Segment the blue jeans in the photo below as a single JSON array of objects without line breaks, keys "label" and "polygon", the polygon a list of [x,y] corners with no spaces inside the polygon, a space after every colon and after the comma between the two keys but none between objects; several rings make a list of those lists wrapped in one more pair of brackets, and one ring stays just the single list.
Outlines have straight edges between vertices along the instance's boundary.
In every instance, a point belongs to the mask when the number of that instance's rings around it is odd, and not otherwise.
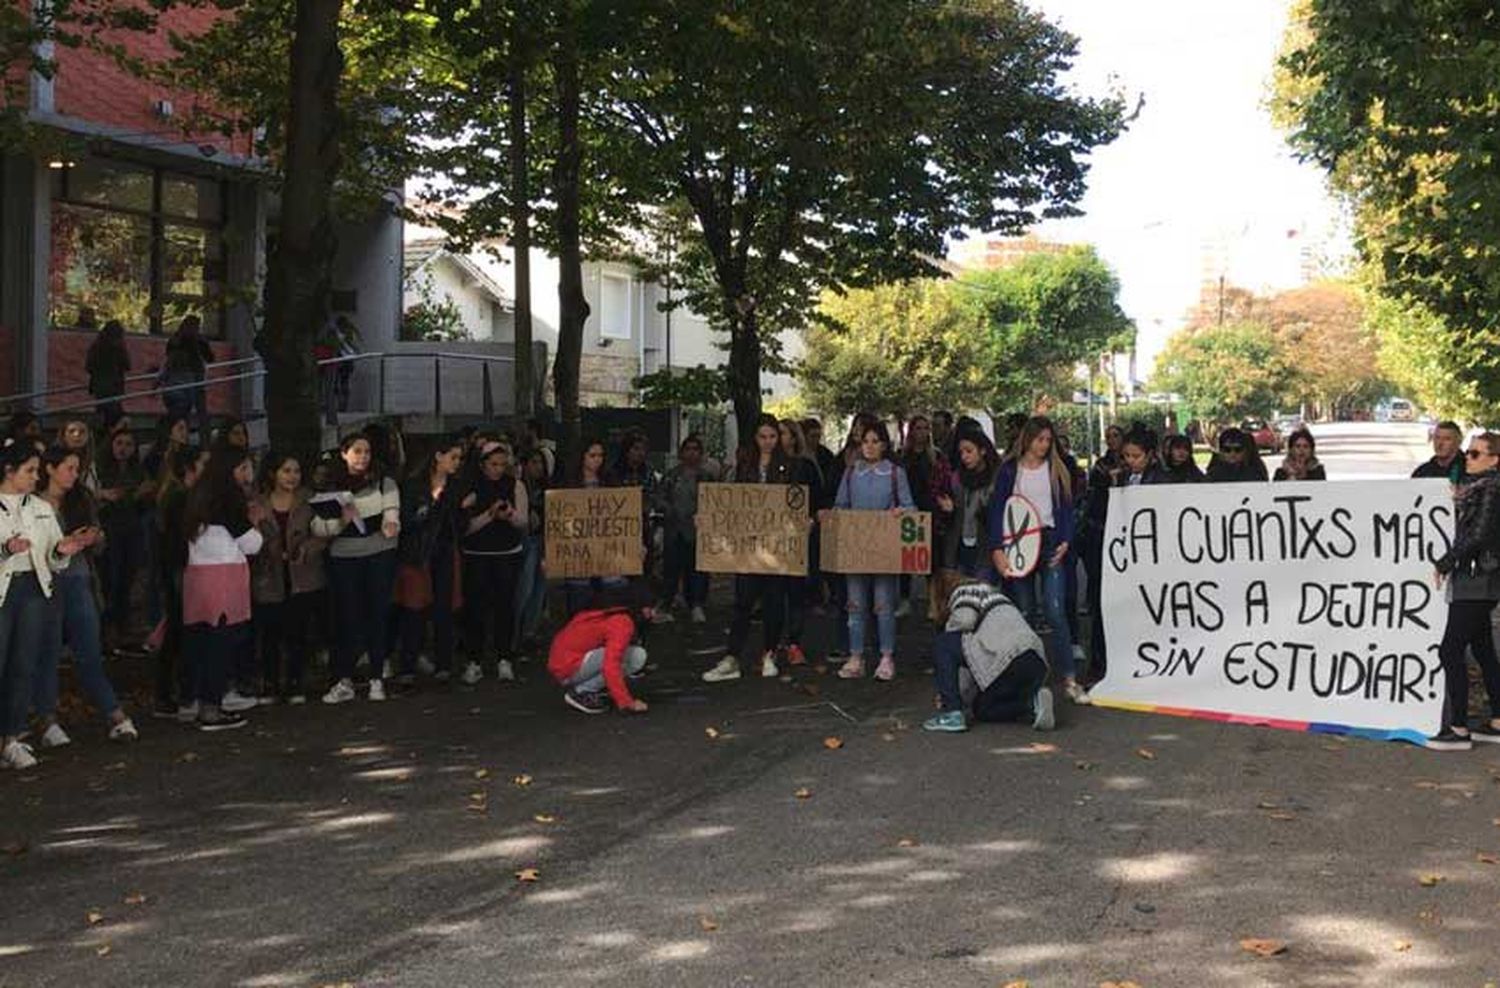
[{"label": "blue jeans", "polygon": [[58,702],[60,653],[65,642],[72,652],[76,677],[89,702],[107,717],[120,707],[116,695],[104,670],[100,632],[100,618],[94,591],[91,570],[76,563],[56,576],[47,645],[40,658],[33,691],[33,706],[38,716],[45,719],[55,714]]},{"label": "blue jeans", "polygon": [[[974,720],[989,722],[1008,722],[1029,717],[1034,714],[1036,692],[1045,684],[1047,668],[1045,662],[1034,651],[1028,650],[1016,657],[1002,674],[974,697]],[[934,673],[943,711],[964,710],[959,674],[965,663],[962,652],[962,633],[944,631],[935,636],[933,642]]]},{"label": "blue jeans", "polygon": [[16,737],[25,729],[28,710],[32,699],[33,680],[39,657],[43,654],[52,622],[51,612],[54,605],[44,594],[34,572],[24,572],[12,576],[4,603],[0,607],[0,737]]},{"label": "blue jeans", "polygon": [[1004,581],[1004,591],[1012,599],[1024,615],[1037,611],[1036,582],[1041,582],[1040,610],[1051,628],[1049,644],[1053,653],[1052,660],[1061,678],[1070,680],[1076,676],[1067,610],[1067,569],[1071,564],[1071,550],[1060,565],[1052,566],[1050,560],[1059,543],[1054,528],[1044,529],[1042,552],[1042,561],[1030,576],[1019,580],[1008,579]]},{"label": "blue jeans", "polygon": [[333,676],[335,680],[352,678],[361,652],[368,653],[371,679],[382,679],[384,663],[388,650],[388,620],[391,608],[397,563],[397,551],[391,549],[372,556],[353,558],[330,557],[328,566],[336,623],[336,638],[333,659]]},{"label": "blue jeans", "polygon": [[867,614],[870,609],[870,598],[873,590],[873,611],[875,615],[879,646],[882,655],[894,654],[896,639],[896,608],[899,580],[898,576],[893,574],[862,575],[851,574],[846,577],[848,596],[848,627],[850,654],[857,658],[863,654],[866,638]]},{"label": "blue jeans", "polygon": [[[590,650],[585,656],[580,666],[564,685],[580,693],[602,693],[607,687],[603,673],[605,649],[601,647]],[[642,646],[632,645],[627,648],[623,657],[624,670],[627,676],[637,674],[645,667],[647,660],[647,652]]]},{"label": "blue jeans", "polygon": [[520,573],[518,578],[515,611],[516,617],[512,648],[519,653],[523,641],[534,634],[540,620],[546,597],[547,586],[540,569],[542,548],[541,539],[535,536],[528,536],[525,540],[525,547]]}]

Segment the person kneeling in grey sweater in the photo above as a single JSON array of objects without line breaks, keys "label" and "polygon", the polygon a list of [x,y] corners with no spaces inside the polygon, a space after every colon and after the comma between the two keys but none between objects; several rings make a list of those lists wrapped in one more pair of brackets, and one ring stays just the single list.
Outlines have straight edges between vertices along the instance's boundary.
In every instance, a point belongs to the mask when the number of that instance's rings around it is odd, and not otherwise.
[{"label": "person kneeling in grey sweater", "polygon": [[1003,722],[1030,719],[1036,730],[1051,730],[1055,725],[1052,694],[1046,684],[1049,669],[1042,642],[1010,599],[993,586],[975,582],[960,585],[950,594],[945,629],[934,638],[933,657],[941,710],[922,725],[928,731],[959,732],[967,730],[966,710],[971,710],[974,721]]}]

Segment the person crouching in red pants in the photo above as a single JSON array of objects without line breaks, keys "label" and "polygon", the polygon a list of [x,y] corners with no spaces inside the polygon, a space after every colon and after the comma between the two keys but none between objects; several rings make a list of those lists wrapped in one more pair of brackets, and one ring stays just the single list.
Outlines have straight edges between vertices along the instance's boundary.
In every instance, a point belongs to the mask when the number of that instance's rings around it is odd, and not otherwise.
[{"label": "person crouching in red pants", "polygon": [[642,593],[628,584],[605,585],[586,608],[576,613],[554,637],[549,650],[548,670],[554,680],[565,688],[564,703],[585,714],[604,713],[610,701],[623,713],[645,713],[649,708],[645,702],[632,696],[628,686],[628,677],[638,675],[647,663],[647,652],[641,644],[633,644],[637,634],[636,614],[649,622],[652,608],[639,606]]}]

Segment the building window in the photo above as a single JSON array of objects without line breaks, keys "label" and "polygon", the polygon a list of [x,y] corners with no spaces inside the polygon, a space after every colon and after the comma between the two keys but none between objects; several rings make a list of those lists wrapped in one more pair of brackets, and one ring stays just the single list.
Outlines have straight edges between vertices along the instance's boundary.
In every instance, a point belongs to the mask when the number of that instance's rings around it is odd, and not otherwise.
[{"label": "building window", "polygon": [[225,266],[223,182],[98,158],[88,158],[74,166],[53,170],[49,308],[52,327],[92,329],[118,319],[130,334],[169,334],[185,314],[199,314],[205,335],[222,335]]},{"label": "building window", "polygon": [[631,282],[630,278],[609,274],[602,274],[600,284],[600,333],[603,338],[627,340],[632,338]]}]

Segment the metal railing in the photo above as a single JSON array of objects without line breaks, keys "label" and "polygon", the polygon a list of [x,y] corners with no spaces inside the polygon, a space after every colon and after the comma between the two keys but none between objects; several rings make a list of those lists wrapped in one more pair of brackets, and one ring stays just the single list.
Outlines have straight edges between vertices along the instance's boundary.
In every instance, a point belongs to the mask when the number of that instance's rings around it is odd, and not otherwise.
[{"label": "metal railing", "polygon": [[[14,407],[19,403],[29,404],[34,399],[45,398],[87,390],[87,382],[79,383],[0,397],[0,407]],[[154,380],[159,376],[160,367],[147,372],[133,375],[128,375],[123,379],[127,390],[116,398],[100,399],[104,401],[126,400],[149,392],[143,391],[129,392],[128,387],[131,382]],[[259,357],[246,357],[214,362],[205,365],[206,371],[221,368],[230,367],[258,361]]]},{"label": "metal railing", "polygon": [[[430,414],[441,418],[447,411],[458,415],[458,410],[444,407],[444,362],[477,363],[481,366],[479,415],[489,419],[495,417],[495,405],[492,366],[496,364],[514,364],[515,356],[436,351],[432,352],[371,352],[318,359],[320,398],[326,423],[337,426],[340,415],[389,415],[388,366],[394,361],[432,361]],[[105,404],[163,397],[167,395],[197,391],[262,379],[268,373],[263,365],[250,370],[186,383],[126,392],[118,396],[99,398],[36,409],[39,414],[57,414],[94,409]],[[376,378],[369,407],[343,409],[338,407],[329,370],[346,365],[357,367],[376,361]],[[0,398],[0,407],[15,407],[14,402],[65,394],[84,389],[85,384],[26,393]],[[207,364],[206,370],[262,363],[260,356],[254,356]],[[156,377],[155,372],[126,379],[137,380]],[[242,409],[245,418],[260,417]],[[421,414],[420,410],[405,408],[406,412]]]}]

